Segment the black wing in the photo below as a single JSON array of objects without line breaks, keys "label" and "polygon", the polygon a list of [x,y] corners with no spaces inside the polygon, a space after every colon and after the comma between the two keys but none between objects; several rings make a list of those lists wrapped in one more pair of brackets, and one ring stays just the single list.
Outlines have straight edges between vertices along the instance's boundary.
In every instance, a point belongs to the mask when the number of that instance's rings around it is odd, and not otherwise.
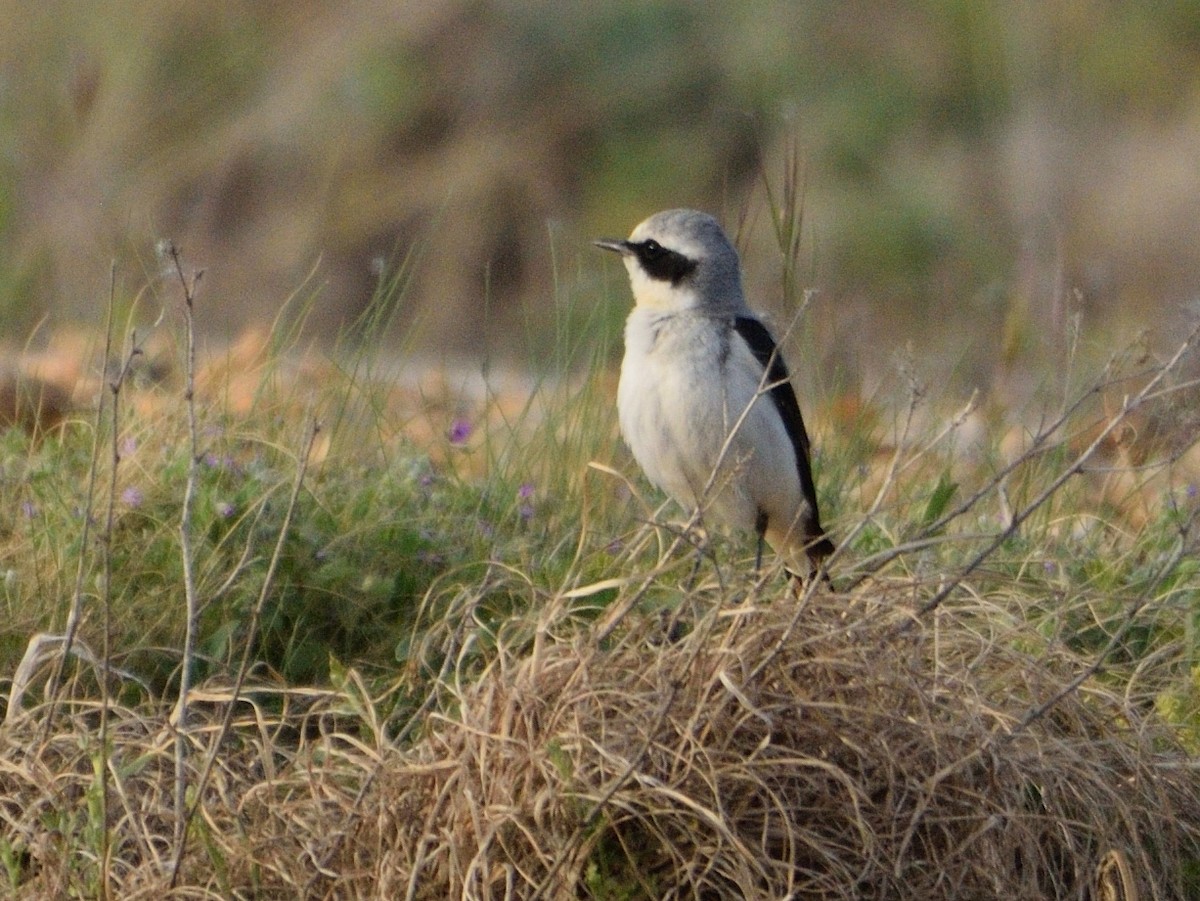
[{"label": "black wing", "polygon": [[740,316],[733,319],[734,328],[745,342],[757,360],[767,373],[766,385],[794,448],[801,490],[812,511],[811,521],[805,524],[808,531],[807,539],[825,539],[810,549],[810,555],[828,556],[833,550],[833,546],[824,536],[824,531],[820,525],[815,486],[810,460],[810,443],[786,365],[770,332],[762,322],[752,317]]}]

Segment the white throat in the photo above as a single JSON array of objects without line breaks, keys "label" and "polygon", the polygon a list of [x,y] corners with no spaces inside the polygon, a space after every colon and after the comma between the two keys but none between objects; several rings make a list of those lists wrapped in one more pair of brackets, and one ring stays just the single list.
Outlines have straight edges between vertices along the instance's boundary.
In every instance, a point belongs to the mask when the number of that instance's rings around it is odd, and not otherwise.
[{"label": "white throat", "polygon": [[694,308],[699,303],[695,291],[688,287],[673,284],[665,280],[652,278],[644,271],[636,258],[626,257],[624,262],[630,277],[632,291],[636,306],[666,312],[678,312]]}]

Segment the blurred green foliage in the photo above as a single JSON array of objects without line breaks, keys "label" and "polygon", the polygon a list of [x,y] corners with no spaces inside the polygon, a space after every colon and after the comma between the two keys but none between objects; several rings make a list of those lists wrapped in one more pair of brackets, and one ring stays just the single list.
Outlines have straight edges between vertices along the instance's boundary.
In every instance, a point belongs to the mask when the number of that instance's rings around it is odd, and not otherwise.
[{"label": "blurred green foliage", "polygon": [[795,142],[805,158],[807,285],[822,290],[825,347],[858,347],[878,333],[980,351],[961,334],[990,335],[1028,319],[1022,334],[1055,337],[1071,314],[1157,320],[1196,293],[1200,248],[1178,239],[1200,197],[1194,151],[1200,127],[1200,1],[1118,4],[1087,0],[1048,4],[957,1],[729,4],[664,0],[649,3],[423,2],[341,4],[124,0],[98,7],[51,0],[36,7],[2,0],[6,39],[0,47],[0,305],[7,339],[20,340],[43,310],[93,321],[112,257],[135,270],[128,282],[139,284],[154,239],[170,236],[206,267],[214,319],[227,331],[273,314],[317,262],[318,328],[355,316],[371,298],[374,261],[424,240],[429,248],[404,314],[433,346],[460,350],[507,349],[532,310],[552,302],[551,227],[565,226],[565,245],[583,255],[589,236],[624,232],[654,209],[681,204],[709,208],[735,226],[749,208],[744,241],[761,306],[779,306],[758,183],[780,171],[786,148]]}]

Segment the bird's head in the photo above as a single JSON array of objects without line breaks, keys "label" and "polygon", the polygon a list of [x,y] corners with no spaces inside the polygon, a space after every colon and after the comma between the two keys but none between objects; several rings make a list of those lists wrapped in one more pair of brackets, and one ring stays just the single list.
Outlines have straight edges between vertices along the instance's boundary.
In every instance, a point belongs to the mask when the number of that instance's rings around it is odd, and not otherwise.
[{"label": "bird's head", "polygon": [[637,225],[628,239],[601,239],[594,242],[596,246],[621,254],[629,274],[636,305],[672,312],[695,309],[714,313],[737,312],[744,309],[737,252],[716,220],[708,214],[688,209],[676,209],[656,213]]}]

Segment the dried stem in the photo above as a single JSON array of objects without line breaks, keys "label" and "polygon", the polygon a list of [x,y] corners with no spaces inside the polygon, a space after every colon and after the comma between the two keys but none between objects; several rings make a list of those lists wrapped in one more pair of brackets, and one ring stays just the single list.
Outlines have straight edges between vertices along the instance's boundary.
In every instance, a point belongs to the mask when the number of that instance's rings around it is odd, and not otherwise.
[{"label": "dried stem", "polygon": [[186,609],[185,639],[181,664],[179,694],[173,719],[175,723],[175,788],[174,799],[175,821],[175,844],[181,850],[183,846],[187,820],[186,801],[186,763],[188,723],[187,718],[199,607],[195,576],[192,536],[192,517],[200,459],[194,386],[195,380],[195,325],[194,306],[196,286],[203,273],[199,271],[189,280],[183,270],[180,252],[173,243],[166,248],[183,291],[185,334],[185,403],[187,408],[189,461],[179,526]]},{"label": "dried stem", "polygon": [[[46,687],[46,696],[49,701],[49,706],[45,720],[45,740],[49,736],[54,720],[63,668],[72,651],[83,615],[83,584],[86,571],[95,490],[98,477],[98,467],[103,429],[104,405],[104,393],[101,392],[95,413],[91,459],[84,505],[80,539],[80,548],[70,610],[68,614],[67,625],[60,655],[56,658]],[[115,293],[116,265],[114,261],[110,269],[110,289],[106,315],[105,338],[103,357],[101,362],[102,372],[106,372],[111,357],[115,315]]]},{"label": "dried stem", "polygon": [[[101,692],[100,727],[99,731],[101,768],[101,823],[107,823],[109,804],[108,757],[110,700],[108,690],[111,671],[111,636],[113,563],[112,556],[118,477],[121,459],[120,450],[120,400],[123,387],[135,361],[142,353],[135,331],[131,336],[130,351],[126,356],[121,369],[108,386],[112,399],[110,410],[111,467],[104,527],[101,539],[103,554]],[[105,874],[109,873],[108,857],[111,850],[109,829],[105,828],[101,830],[102,857],[104,865],[100,870]],[[106,876],[101,882],[103,897],[108,898],[108,882]]]},{"label": "dried stem", "polygon": [[[1120,411],[1109,420],[1092,441],[1034,500],[1013,515],[1008,525],[997,534],[930,599],[918,608],[917,615],[925,615],[937,609],[962,582],[1006,541],[1013,536],[1024,522],[1047,501],[1056,494],[1071,477],[1083,470],[1087,462],[1125,419],[1155,393],[1162,381],[1172,372],[1200,334],[1200,326],[1196,326],[1181,344],[1168,362],[1161,366],[1140,392],[1131,399],[1126,398]],[[912,619],[900,625],[900,631],[907,631],[915,623]]]},{"label": "dried stem", "polygon": [[[250,661],[266,602],[274,585],[274,576],[284,549],[298,501],[315,441],[321,429],[320,423],[310,415],[308,420],[307,435],[302,447],[298,465],[285,513],[260,591],[253,610],[233,688],[216,737],[195,786],[195,799],[177,825],[175,856],[172,868],[171,887],[176,886],[186,847],[187,827],[199,808],[204,790],[225,737],[228,733],[250,666]],[[181,728],[178,735],[184,735]]]},{"label": "dried stem", "polygon": [[1058,690],[1051,698],[1029,710],[1011,732],[1002,737],[1009,739],[1029,728],[1100,671],[1111,655],[1120,645],[1137,620],[1138,614],[1142,612],[1152,600],[1152,593],[1155,588],[1161,586],[1191,549],[1187,538],[1200,514],[1200,509],[1196,509],[1179,528],[1179,540],[1175,551],[1147,581],[1147,587],[1129,606],[1120,624],[1092,662]]}]

